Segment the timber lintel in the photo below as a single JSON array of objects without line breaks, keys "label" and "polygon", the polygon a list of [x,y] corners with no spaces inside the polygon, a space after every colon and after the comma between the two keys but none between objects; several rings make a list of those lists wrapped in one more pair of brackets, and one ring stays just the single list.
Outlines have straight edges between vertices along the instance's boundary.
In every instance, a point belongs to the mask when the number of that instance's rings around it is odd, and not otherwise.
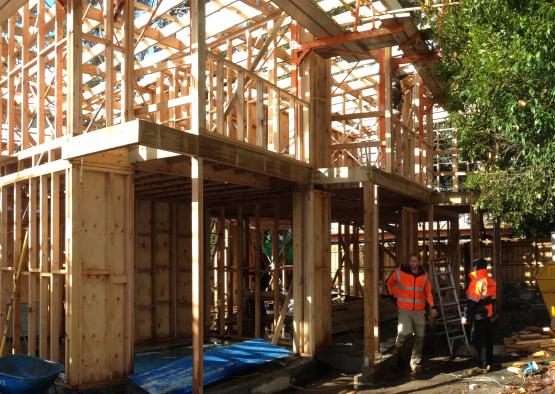
[{"label": "timber lintel", "polygon": [[432,192],[432,203],[435,205],[447,205],[451,206],[456,205],[462,206],[471,205],[475,204],[478,198],[479,194],[475,192]]},{"label": "timber lintel", "polygon": [[321,168],[315,173],[314,180],[315,184],[328,185],[332,188],[338,185],[345,184],[361,184],[368,181],[393,192],[408,196],[422,202],[430,203],[431,199],[432,193],[429,189],[396,175],[389,174],[384,171],[374,167],[339,167],[335,168]]},{"label": "timber lintel", "polygon": [[312,180],[312,169],[309,164],[300,162],[277,153],[268,151],[223,137],[202,133],[198,135],[186,132],[169,127],[141,120],[136,120],[88,133],[70,139],[62,149],[62,159],[69,159],[79,158],[88,155],[124,147],[133,147],[132,152],[138,151],[134,147],[141,146],[157,150],[164,151],[165,155],[171,156],[171,152],[187,156],[194,156],[235,168],[243,169],[251,172],[302,184],[309,184]]}]

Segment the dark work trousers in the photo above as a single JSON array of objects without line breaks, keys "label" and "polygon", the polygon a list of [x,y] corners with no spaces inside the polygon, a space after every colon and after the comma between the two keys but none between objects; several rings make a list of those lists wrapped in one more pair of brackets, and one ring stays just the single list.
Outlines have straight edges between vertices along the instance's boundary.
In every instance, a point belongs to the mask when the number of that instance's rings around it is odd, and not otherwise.
[{"label": "dark work trousers", "polygon": [[489,364],[491,367],[493,360],[493,342],[491,324],[491,318],[485,318],[487,319],[473,320],[473,341],[477,355],[478,366],[485,369]]}]

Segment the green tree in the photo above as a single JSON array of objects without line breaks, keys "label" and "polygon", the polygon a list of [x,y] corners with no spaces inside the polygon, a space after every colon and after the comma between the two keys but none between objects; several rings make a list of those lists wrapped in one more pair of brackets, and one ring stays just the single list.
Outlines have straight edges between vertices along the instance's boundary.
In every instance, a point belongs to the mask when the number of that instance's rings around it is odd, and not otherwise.
[{"label": "green tree", "polygon": [[447,106],[457,131],[459,149],[463,159],[478,163],[474,171],[467,179],[465,187],[480,191],[479,207],[520,230],[546,232],[555,226],[555,2],[551,0],[463,0],[457,5],[447,7],[439,23],[432,17],[436,40],[441,52],[441,59],[438,65],[438,76],[447,83]]}]

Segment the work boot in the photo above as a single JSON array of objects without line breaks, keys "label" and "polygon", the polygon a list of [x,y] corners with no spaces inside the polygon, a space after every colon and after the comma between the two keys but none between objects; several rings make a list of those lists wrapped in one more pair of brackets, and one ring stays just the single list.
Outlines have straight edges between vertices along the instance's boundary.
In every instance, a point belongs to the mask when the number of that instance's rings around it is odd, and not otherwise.
[{"label": "work boot", "polygon": [[423,368],[422,367],[420,364],[413,364],[415,365],[411,365],[411,372],[415,374],[416,373],[417,373],[421,372]]},{"label": "work boot", "polygon": [[467,372],[467,376],[470,377],[475,376],[481,374],[482,374],[482,369],[478,367],[472,367],[474,368],[470,368]]}]

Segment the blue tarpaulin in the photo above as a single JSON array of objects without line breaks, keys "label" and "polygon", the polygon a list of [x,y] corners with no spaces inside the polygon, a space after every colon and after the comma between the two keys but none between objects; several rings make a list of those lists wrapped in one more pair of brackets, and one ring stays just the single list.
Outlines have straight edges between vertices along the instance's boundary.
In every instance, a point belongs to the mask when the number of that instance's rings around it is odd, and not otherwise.
[{"label": "blue tarpaulin", "polygon": [[[292,355],[290,350],[274,345],[262,339],[256,339],[225,346],[204,352],[204,373],[203,384],[207,385],[218,381],[230,376],[243,373],[252,367]],[[130,376],[129,378],[144,390],[151,394],[186,394],[192,392],[192,356],[187,356],[179,359],[157,368]]]}]

